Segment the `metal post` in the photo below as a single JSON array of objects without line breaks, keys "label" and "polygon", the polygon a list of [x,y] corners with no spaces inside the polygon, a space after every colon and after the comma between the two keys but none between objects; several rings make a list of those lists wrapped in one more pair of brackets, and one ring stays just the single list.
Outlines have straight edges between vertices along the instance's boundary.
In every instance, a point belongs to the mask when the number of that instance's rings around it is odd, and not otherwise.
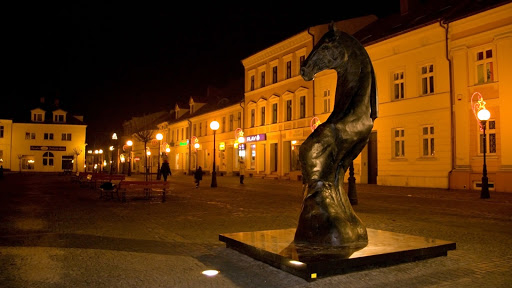
[{"label": "metal post", "polygon": [[129,165],[128,170],[128,176],[131,176],[131,156],[132,148],[130,145],[129,158],[129,162],[128,160]]},{"label": "metal post", "polygon": [[157,175],[157,180],[160,180],[161,178],[160,162],[161,152],[161,140],[157,140],[159,141],[158,150],[158,158]]},{"label": "metal post", "polygon": [[486,121],[482,121],[483,129],[483,146],[484,144],[483,151],[483,173],[482,180],[481,195],[481,199],[486,199],[490,198],[490,196],[488,184],[487,170],[486,163],[486,148],[487,144],[486,139]]},{"label": "metal post", "polygon": [[211,187],[217,187],[216,172],[216,146],[216,130],[213,130],[214,141],[213,154],[213,163],[212,178]]}]

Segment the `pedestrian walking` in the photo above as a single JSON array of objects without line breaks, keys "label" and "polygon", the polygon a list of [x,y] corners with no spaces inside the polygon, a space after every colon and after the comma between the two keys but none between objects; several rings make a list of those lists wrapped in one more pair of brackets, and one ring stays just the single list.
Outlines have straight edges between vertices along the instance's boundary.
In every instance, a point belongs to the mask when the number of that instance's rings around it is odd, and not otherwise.
[{"label": "pedestrian walking", "polygon": [[239,165],[240,184],[244,184],[245,168],[246,168],[245,163],[243,160],[240,160]]},{"label": "pedestrian walking", "polygon": [[196,170],[194,174],[195,184],[196,182],[196,188],[198,188],[201,180],[202,180],[203,172],[201,166],[199,166]]},{"label": "pedestrian walking", "polygon": [[167,177],[171,175],[172,173],[169,164],[167,160],[164,160],[161,167],[160,172],[163,177],[165,183],[166,180],[167,182]]}]

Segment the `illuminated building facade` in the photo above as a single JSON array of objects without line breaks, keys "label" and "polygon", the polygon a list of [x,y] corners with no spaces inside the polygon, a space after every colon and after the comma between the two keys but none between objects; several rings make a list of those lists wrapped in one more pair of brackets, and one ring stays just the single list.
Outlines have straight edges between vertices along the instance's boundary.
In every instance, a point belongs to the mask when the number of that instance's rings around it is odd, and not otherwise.
[{"label": "illuminated building facade", "polygon": [[46,106],[43,101],[39,107],[28,111],[26,119],[0,120],[0,154],[3,161],[3,168],[11,171],[32,172],[56,172],[60,173],[66,171],[84,171],[85,157],[85,151],[86,126],[83,121],[83,117],[73,115],[55,105]]}]

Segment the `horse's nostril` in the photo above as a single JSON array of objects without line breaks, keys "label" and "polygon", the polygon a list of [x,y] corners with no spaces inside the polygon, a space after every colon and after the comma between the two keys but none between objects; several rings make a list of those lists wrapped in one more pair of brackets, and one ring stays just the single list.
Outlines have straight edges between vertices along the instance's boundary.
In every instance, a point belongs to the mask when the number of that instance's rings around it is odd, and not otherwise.
[{"label": "horse's nostril", "polygon": [[306,68],[305,67],[301,67],[300,71],[301,75],[304,75],[306,70]]}]

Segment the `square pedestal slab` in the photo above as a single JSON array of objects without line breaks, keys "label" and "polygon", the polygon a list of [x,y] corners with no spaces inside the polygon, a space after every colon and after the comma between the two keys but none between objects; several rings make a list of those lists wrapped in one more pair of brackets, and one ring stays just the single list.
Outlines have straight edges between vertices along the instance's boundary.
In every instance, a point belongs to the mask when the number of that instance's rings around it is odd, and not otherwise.
[{"label": "square pedestal slab", "polygon": [[446,256],[448,250],[455,250],[456,246],[455,242],[371,229],[367,229],[369,242],[363,247],[324,248],[298,244],[293,243],[296,228],[289,229],[219,234],[219,240],[225,242],[227,247],[309,281],[324,277],[342,274],[353,271],[361,270],[442,256]]}]

